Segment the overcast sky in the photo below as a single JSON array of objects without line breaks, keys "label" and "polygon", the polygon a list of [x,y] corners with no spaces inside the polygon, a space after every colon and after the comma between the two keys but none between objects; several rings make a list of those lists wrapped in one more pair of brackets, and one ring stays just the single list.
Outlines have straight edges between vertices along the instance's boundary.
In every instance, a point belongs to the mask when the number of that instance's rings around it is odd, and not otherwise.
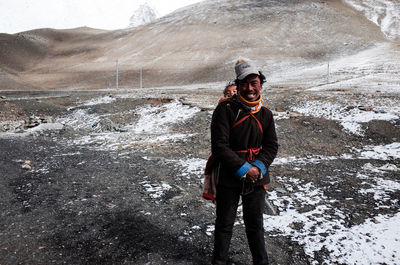
[{"label": "overcast sky", "polygon": [[117,29],[126,28],[129,24],[129,19],[137,7],[142,3],[147,2],[162,16],[184,6],[192,4],[202,0],[101,0],[0,0],[0,33],[14,33],[39,28],[47,28],[45,27],[60,29],[86,26],[94,28],[107,29]]}]

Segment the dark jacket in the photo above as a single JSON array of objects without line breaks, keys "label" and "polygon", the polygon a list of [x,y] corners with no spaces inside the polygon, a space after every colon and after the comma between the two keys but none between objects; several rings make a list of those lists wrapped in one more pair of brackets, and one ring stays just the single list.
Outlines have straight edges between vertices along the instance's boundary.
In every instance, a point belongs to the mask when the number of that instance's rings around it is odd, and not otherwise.
[{"label": "dark jacket", "polygon": [[[242,178],[251,167],[255,166],[259,168],[263,174],[263,178],[255,183],[255,185],[264,185],[270,183],[268,169],[276,156],[278,149],[278,144],[272,112],[268,109],[263,107],[253,116],[246,119],[235,127],[232,126],[249,113],[245,105],[235,98],[233,100],[221,102],[216,108],[213,114],[211,126],[211,136],[212,152],[215,158],[215,167],[218,167],[218,185],[222,185],[230,187],[236,187],[240,186],[242,182]],[[248,161],[248,153],[242,151],[252,148],[261,148],[254,161]],[[254,117],[258,119],[262,127],[262,132],[260,126]]]}]

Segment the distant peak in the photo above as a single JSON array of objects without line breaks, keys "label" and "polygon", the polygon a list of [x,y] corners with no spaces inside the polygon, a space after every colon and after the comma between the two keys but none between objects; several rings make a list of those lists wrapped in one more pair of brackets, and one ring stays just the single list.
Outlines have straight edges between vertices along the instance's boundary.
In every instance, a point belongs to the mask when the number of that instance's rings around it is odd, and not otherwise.
[{"label": "distant peak", "polygon": [[142,4],[141,4],[134,10],[132,15],[130,18],[129,23],[129,27],[135,27],[153,22],[158,16],[156,11],[146,2]]}]

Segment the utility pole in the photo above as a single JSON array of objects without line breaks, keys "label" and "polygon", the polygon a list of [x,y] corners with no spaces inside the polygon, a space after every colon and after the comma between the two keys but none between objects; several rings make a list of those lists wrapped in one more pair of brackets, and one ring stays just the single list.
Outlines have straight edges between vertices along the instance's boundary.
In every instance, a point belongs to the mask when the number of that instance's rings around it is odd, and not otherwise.
[{"label": "utility pole", "polygon": [[140,89],[142,89],[142,81],[143,83],[142,79],[143,81],[142,76],[142,68],[140,68]]},{"label": "utility pole", "polygon": [[118,89],[118,60],[116,60],[116,89]]},{"label": "utility pole", "polygon": [[329,62],[328,60],[327,71],[327,83],[329,83],[330,71],[329,66]]}]

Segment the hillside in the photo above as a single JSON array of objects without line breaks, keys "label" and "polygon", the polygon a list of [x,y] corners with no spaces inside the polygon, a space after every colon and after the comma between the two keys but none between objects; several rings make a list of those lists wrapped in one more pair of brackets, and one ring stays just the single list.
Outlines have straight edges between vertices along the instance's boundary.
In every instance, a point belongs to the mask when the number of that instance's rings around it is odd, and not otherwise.
[{"label": "hillside", "polygon": [[382,42],[388,42],[378,26],[370,21],[362,14],[338,0],[324,1],[258,1],[220,0],[201,2],[179,10],[150,24],[130,29],[111,31],[103,31],[86,28],[63,30],[44,29],[19,33],[13,35],[1,34],[2,41],[0,47],[0,67],[9,74],[18,76],[21,82],[16,86],[7,83],[11,78],[7,78],[0,89],[27,89],[26,84],[41,89],[100,89],[115,86],[116,59],[119,64],[119,86],[127,88],[139,87],[140,69],[142,69],[144,86],[178,85],[224,81],[232,78],[229,67],[238,57],[247,57],[256,60],[269,75],[273,76],[291,67],[302,68],[355,54]]}]

